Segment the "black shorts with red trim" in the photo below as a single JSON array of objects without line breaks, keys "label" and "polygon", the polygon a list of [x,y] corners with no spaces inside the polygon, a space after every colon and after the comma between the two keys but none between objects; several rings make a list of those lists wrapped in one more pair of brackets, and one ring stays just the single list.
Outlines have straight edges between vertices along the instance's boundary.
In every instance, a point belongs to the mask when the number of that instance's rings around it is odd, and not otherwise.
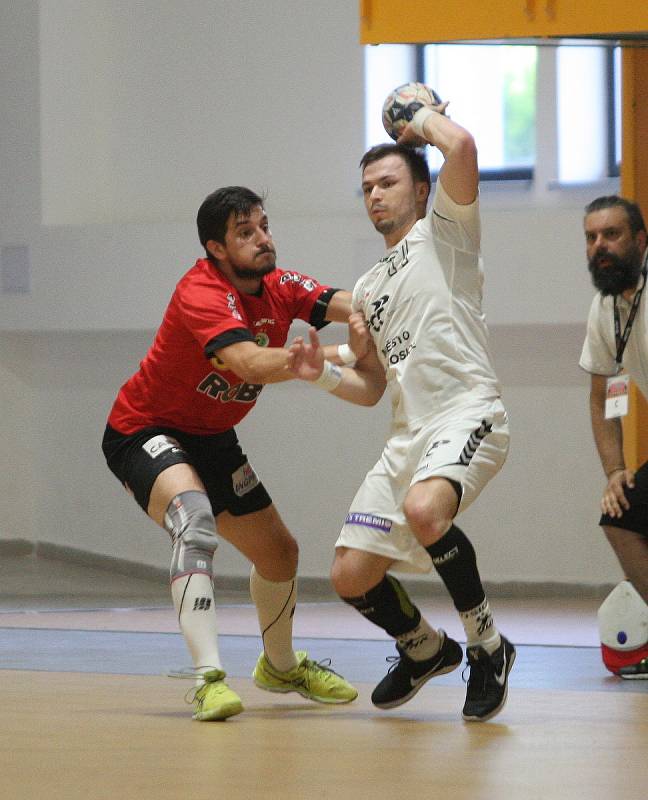
[{"label": "black shorts with red trim", "polygon": [[102,443],[102,449],[109,468],[118,479],[134,496],[140,507],[147,511],[151,491],[156,478],[165,470],[174,464],[185,463],[192,465],[203,482],[215,516],[224,511],[240,516],[264,509],[272,503],[270,496],[250,465],[240,446],[234,428],[222,433],[207,435],[197,435],[166,427],[148,427],[131,434],[122,434],[107,424]]},{"label": "black shorts with red trim", "polygon": [[635,485],[632,489],[624,485],[624,493],[630,505],[629,510],[623,510],[622,517],[612,517],[606,514],[601,515],[599,524],[603,526],[620,528],[640,534],[648,538],[648,461],[639,468],[635,475]]}]

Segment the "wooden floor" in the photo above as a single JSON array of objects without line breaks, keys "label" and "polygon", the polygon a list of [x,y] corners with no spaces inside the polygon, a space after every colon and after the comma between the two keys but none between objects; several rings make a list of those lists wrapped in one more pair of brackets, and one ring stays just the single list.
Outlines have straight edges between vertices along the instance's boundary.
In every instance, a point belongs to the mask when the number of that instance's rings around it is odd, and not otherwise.
[{"label": "wooden floor", "polygon": [[178,700],[177,685],[162,677],[94,675],[70,673],[6,672],[2,674],[4,699],[0,737],[3,797],[17,799],[91,800],[190,798],[194,800],[221,798],[445,798],[491,800],[499,797],[533,800],[622,797],[631,800],[645,800],[647,783],[648,695],[518,690],[498,720],[483,724],[464,724],[457,718],[463,699],[462,689],[430,686],[401,711],[379,712],[367,700],[371,686],[361,686],[361,699],[346,707],[321,707],[298,699],[276,698],[255,688],[249,680],[235,679],[231,684],[245,699],[245,713],[222,723],[199,724],[192,721]]},{"label": "wooden floor", "polygon": [[[222,723],[195,723],[182,696],[191,685],[164,677],[152,640],[178,644],[177,634],[167,630],[173,615],[169,607],[112,610],[102,601],[103,611],[70,602],[65,610],[44,608],[47,588],[40,583],[40,604],[36,596],[1,597],[0,636],[7,657],[0,675],[3,702],[0,717],[0,797],[9,800],[177,800],[270,798],[315,799],[450,798],[457,800],[572,800],[578,798],[644,800],[648,797],[648,681],[622,681],[606,674],[595,649],[586,644],[595,633],[594,604],[561,600],[562,614],[553,643],[548,626],[539,626],[543,603],[537,601],[506,606],[501,615],[520,638],[533,645],[535,629],[546,648],[530,648],[526,654],[547,652],[548,681],[524,669],[523,645],[519,650],[521,680],[511,680],[509,703],[500,715],[486,724],[466,724],[459,719],[465,692],[457,673],[431,682],[408,704],[392,711],[378,711],[369,701],[374,682],[353,680],[361,692],[357,702],[331,708],[310,703],[296,695],[280,696],[259,691],[248,677],[258,645],[251,607],[240,603],[221,608],[232,687],[243,697],[245,713]],[[305,604],[298,633],[343,656],[350,648],[361,666],[377,648],[391,647],[340,604]],[[120,650],[142,645],[145,674],[127,674],[132,664],[117,651],[112,675],[92,648],[102,634],[102,646]],[[577,679],[566,683],[551,657],[559,653],[565,663],[588,655],[594,671],[582,690]],[[582,638],[571,648],[563,642],[571,626]],[[383,659],[372,667],[378,674],[385,669]],[[249,650],[233,648],[250,641]],[[555,614],[549,602],[546,619]],[[351,659],[348,668],[360,670]]]}]

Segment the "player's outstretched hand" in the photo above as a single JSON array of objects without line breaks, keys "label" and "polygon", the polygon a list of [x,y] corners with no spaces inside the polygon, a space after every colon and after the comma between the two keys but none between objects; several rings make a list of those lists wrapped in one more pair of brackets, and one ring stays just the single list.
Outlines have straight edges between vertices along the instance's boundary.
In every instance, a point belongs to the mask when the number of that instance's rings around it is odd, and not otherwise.
[{"label": "player's outstretched hand", "polygon": [[309,328],[309,343],[304,342],[303,337],[297,337],[289,348],[288,367],[296,377],[306,381],[315,381],[322,373],[324,365],[324,352],[315,328]]},{"label": "player's outstretched hand", "polygon": [[628,510],[630,506],[624,491],[624,485],[633,488],[635,484],[634,477],[634,471],[627,469],[618,469],[611,473],[601,501],[601,508],[603,513],[615,518],[620,518],[625,510]]},{"label": "player's outstretched hand", "polygon": [[371,343],[371,339],[366,322],[363,315],[359,312],[353,312],[349,317],[348,324],[349,346],[355,355],[356,360],[360,360],[366,356],[369,350]]},{"label": "player's outstretched hand", "polygon": [[[410,122],[403,130],[397,141],[398,144],[402,144],[411,147],[420,147],[430,143],[426,139],[416,134]],[[439,104],[433,104],[426,106],[440,114],[444,115],[449,102],[450,101],[444,101]]]}]

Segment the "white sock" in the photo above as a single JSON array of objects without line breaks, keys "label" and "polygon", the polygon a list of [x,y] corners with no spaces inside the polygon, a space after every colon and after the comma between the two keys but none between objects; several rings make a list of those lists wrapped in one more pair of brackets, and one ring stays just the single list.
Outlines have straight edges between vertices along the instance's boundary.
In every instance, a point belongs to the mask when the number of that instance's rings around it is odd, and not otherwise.
[{"label": "white sock", "polygon": [[283,582],[273,582],[262,577],[253,565],[250,575],[250,592],[256,608],[266,656],[272,665],[280,672],[287,672],[294,668],[297,664],[292,642],[293,616],[296,602],[297,578]]},{"label": "white sock", "polygon": [[501,645],[501,638],[497,629],[494,623],[488,600],[485,598],[481,604],[472,609],[460,613],[460,617],[466,634],[467,643],[467,647],[479,645],[485,649],[488,653],[492,654]]},{"label": "white sock", "polygon": [[409,658],[416,661],[422,661],[433,657],[439,651],[441,644],[441,640],[438,632],[429,625],[425,619],[421,618],[419,625],[413,630],[405,634],[396,637],[396,641]]},{"label": "white sock", "polygon": [[173,602],[178,618],[180,628],[191,654],[193,665],[196,670],[222,669],[218,645],[218,634],[212,581],[209,575],[201,573],[193,573],[178,578],[172,582],[171,587]]}]

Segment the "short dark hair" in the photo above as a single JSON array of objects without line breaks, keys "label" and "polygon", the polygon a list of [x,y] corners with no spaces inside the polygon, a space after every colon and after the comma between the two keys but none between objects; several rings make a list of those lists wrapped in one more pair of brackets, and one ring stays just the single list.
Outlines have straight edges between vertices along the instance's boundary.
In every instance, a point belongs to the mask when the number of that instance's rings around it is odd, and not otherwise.
[{"label": "short dark hair", "polygon": [[224,244],[228,218],[233,213],[237,216],[248,216],[256,205],[263,207],[263,198],[248,188],[237,186],[230,186],[221,188],[207,196],[199,208],[197,216],[197,225],[200,242],[204,248],[209,240],[213,240]]},{"label": "short dark hair", "polygon": [[618,195],[610,195],[596,198],[585,207],[585,215],[598,211],[614,207],[620,207],[624,209],[627,215],[631,231],[635,235],[641,231],[647,231],[639,205]]},{"label": "short dark hair", "polygon": [[431,181],[428,165],[423,150],[417,149],[396,143],[395,144],[387,143],[377,145],[369,149],[363,156],[360,162],[360,166],[363,170],[370,164],[391,155],[400,155],[409,167],[414,182],[425,182],[430,189]]}]

